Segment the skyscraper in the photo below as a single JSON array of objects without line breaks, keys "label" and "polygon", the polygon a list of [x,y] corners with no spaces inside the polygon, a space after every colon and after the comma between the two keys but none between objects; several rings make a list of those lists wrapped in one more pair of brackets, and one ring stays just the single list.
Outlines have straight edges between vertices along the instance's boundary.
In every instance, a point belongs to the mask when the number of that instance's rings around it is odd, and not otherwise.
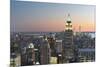
[{"label": "skyscraper", "polygon": [[73,36],[72,23],[71,18],[69,13],[67,19],[66,23],[66,27],[64,32],[63,43],[63,63],[68,63],[72,61],[74,56],[74,51],[73,40]]},{"label": "skyscraper", "polygon": [[21,66],[30,65],[36,64],[35,63],[35,54],[34,47],[33,43],[29,43],[27,47],[24,47],[22,52],[21,53]]},{"label": "skyscraper", "polygon": [[35,64],[35,56],[34,47],[33,43],[30,43],[27,48],[26,50],[27,60],[27,65],[31,65]]},{"label": "skyscraper", "polygon": [[50,47],[48,43],[47,38],[46,38],[42,40],[40,47],[40,64],[49,64],[50,54]]},{"label": "skyscraper", "polygon": [[56,40],[56,47],[57,59],[57,63],[62,63],[62,40]]}]

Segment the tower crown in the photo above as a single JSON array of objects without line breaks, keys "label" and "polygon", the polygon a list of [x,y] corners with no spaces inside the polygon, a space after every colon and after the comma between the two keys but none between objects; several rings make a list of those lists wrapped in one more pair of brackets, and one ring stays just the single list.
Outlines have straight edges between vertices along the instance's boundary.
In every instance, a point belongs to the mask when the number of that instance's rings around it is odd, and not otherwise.
[{"label": "tower crown", "polygon": [[66,23],[66,27],[65,30],[72,30],[72,26],[70,14],[68,14]]},{"label": "tower crown", "polygon": [[67,23],[71,23],[71,19],[70,14],[68,14],[67,21]]}]

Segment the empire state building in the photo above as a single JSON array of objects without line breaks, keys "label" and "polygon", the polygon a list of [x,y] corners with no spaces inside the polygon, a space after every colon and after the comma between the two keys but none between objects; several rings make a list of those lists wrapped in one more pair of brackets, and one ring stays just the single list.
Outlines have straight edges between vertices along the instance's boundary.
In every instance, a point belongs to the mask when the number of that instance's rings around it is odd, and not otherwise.
[{"label": "empire state building", "polygon": [[72,23],[71,18],[69,13],[67,19],[67,20],[65,24],[66,27],[65,28],[63,40],[63,63],[68,63],[73,59],[74,55],[74,49],[73,40],[73,36]]}]

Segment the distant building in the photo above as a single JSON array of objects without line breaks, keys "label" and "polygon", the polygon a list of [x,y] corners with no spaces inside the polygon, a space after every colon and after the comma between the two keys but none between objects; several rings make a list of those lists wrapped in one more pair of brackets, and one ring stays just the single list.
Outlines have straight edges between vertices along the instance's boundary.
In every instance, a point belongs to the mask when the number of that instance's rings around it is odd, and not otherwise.
[{"label": "distant building", "polygon": [[43,39],[43,40],[40,46],[40,62],[41,66],[43,64],[49,64],[49,63],[50,59],[49,61],[50,57],[50,47],[48,43],[47,39]]},{"label": "distant building", "polygon": [[64,38],[63,43],[63,63],[69,63],[71,60],[72,62],[72,60],[74,56],[74,50],[73,39],[73,35],[72,24],[70,16],[70,14],[68,14],[67,22],[66,23],[66,27],[64,33],[64,35],[63,40]]},{"label": "distant building", "polygon": [[62,63],[62,40],[56,40],[56,47],[57,59],[57,63]]},{"label": "distant building", "polygon": [[35,44],[31,43],[26,47],[24,47],[21,53],[21,66],[30,65],[34,65],[35,63],[35,58],[34,45]]},{"label": "distant building", "polygon": [[50,46],[50,62],[49,60],[50,64],[57,64],[57,58],[58,60],[57,55],[57,49],[55,37],[55,34],[49,34],[48,38],[48,42]]},{"label": "distant building", "polygon": [[83,48],[85,49],[79,49],[78,52],[79,61],[82,62],[91,62],[95,61],[95,49],[87,48]]},{"label": "distant building", "polygon": [[[25,65],[28,65],[26,64],[27,63],[27,55],[26,55],[26,50],[24,51],[24,48],[23,48],[23,52],[21,51],[21,66],[25,66]],[[26,48],[25,49],[26,49]]]},{"label": "distant building", "polygon": [[58,53],[62,53],[62,40],[56,40],[56,52]]},{"label": "distant building", "polygon": [[48,37],[48,42],[50,46],[51,53],[51,57],[56,57],[57,56],[56,52],[56,48],[55,39],[54,41],[53,37]]},{"label": "distant building", "polygon": [[26,51],[27,61],[27,65],[34,65],[35,63],[35,57],[34,44],[32,43],[30,43],[27,48]]}]

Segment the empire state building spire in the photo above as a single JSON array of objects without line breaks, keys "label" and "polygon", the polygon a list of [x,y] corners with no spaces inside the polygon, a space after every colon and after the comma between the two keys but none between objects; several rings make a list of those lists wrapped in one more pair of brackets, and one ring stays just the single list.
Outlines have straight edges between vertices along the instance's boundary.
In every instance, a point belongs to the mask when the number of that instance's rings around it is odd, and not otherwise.
[{"label": "empire state building spire", "polygon": [[64,30],[72,30],[72,24],[70,14],[68,13],[66,24],[66,29]]},{"label": "empire state building spire", "polygon": [[67,23],[71,22],[71,18],[69,13],[68,12]]}]

